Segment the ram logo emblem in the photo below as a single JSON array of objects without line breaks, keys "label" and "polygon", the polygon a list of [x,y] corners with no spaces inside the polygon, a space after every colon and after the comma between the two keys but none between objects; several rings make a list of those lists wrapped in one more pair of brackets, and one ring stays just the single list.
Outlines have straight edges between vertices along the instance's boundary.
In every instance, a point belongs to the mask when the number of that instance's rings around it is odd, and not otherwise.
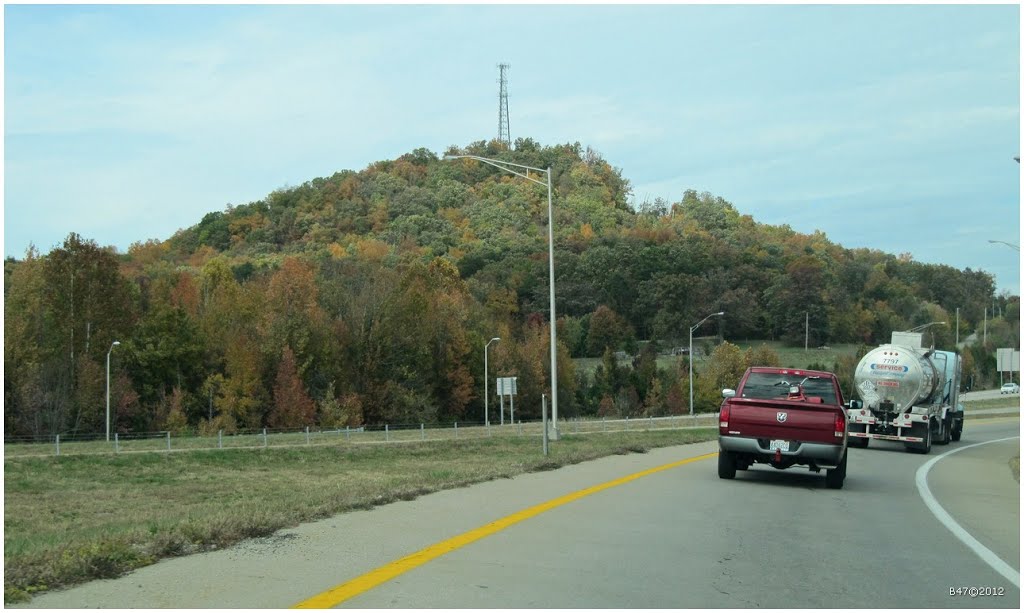
[{"label": "ram logo emblem", "polygon": [[777,421],[781,423],[787,422],[786,421],[788,416],[786,412],[780,412],[782,411],[778,412],[777,413]]}]

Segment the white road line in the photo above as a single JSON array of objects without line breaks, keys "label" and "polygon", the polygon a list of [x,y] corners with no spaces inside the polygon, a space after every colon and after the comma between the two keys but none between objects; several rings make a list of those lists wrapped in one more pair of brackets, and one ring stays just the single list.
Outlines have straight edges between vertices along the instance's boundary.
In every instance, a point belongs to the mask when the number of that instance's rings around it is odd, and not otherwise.
[{"label": "white road line", "polygon": [[926,505],[939,521],[970,549],[976,553],[979,557],[1016,586],[1020,589],[1020,573],[983,545],[955,521],[941,506],[932,494],[926,482],[928,472],[938,461],[948,456],[961,451],[986,444],[1006,441],[1020,438],[1019,435],[960,447],[933,458],[920,467],[916,474],[915,480],[919,493]]}]

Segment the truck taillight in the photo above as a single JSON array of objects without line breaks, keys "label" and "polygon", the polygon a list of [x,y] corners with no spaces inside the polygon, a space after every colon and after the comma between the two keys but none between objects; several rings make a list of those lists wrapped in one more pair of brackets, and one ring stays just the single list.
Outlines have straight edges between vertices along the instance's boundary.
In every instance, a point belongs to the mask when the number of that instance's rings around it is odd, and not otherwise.
[{"label": "truck taillight", "polygon": [[720,409],[720,428],[728,428],[729,424],[729,420],[730,408],[728,404],[724,404]]},{"label": "truck taillight", "polygon": [[834,434],[836,438],[841,438],[845,435],[846,425],[845,415],[841,412],[837,412],[835,415]]}]

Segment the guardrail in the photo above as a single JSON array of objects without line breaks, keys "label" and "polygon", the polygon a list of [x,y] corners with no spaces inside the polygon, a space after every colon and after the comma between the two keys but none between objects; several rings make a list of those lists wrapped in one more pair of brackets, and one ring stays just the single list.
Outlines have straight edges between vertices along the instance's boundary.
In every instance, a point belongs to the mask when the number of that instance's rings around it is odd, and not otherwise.
[{"label": "guardrail", "polygon": [[[381,444],[477,439],[496,436],[520,436],[541,437],[542,427],[539,421],[519,422],[504,425],[454,422],[450,425],[407,425],[325,429],[319,428],[246,430],[231,434],[220,432],[213,436],[175,435],[168,431],[130,434],[113,434],[108,442],[102,434],[60,435],[35,437],[7,437],[4,442],[4,459],[70,455],[101,455],[131,453],[161,453],[280,447],[300,447],[310,445]],[[609,432],[663,430],[715,426],[717,414],[700,414],[695,416],[648,417],[617,419],[568,419],[559,421],[559,432],[564,435],[575,434],[587,435]]]}]

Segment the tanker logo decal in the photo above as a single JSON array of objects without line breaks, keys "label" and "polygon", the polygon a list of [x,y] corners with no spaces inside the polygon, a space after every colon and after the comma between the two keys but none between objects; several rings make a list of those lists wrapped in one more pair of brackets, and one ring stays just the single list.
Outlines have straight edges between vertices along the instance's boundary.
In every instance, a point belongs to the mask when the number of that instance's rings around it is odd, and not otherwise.
[{"label": "tanker logo decal", "polygon": [[873,370],[878,370],[882,371],[904,373],[909,371],[909,367],[905,366],[897,365],[877,364],[873,363],[869,366]]},{"label": "tanker logo decal", "polygon": [[786,421],[788,416],[786,412],[780,412],[782,411],[778,412],[777,413],[777,421],[781,423],[787,422]]}]

